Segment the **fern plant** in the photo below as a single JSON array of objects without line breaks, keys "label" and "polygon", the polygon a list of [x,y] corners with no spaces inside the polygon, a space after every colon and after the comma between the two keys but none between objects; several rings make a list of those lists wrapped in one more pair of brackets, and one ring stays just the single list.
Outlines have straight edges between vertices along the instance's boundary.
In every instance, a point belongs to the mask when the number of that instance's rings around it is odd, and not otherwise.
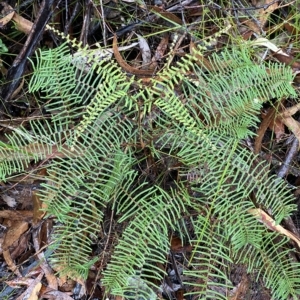
[{"label": "fern plant", "polygon": [[[288,241],[269,231],[250,214],[249,210],[258,206],[271,213],[278,224],[295,210],[291,192],[283,181],[269,175],[267,166],[241,145],[241,140],[252,135],[258,121],[257,116],[263,103],[269,99],[297,96],[292,86],[293,75],[290,69],[274,63],[255,64],[247,44],[212,55],[210,59],[211,68],[201,64],[197,58],[200,53],[199,49],[192,55],[186,56],[177,66],[166,69],[153,78],[148,88],[133,78],[129,79],[115,62],[95,58],[92,51],[79,47],[83,60],[73,58],[69,53],[68,42],[57,48],[39,52],[33,65],[34,71],[29,88],[30,92],[41,91],[42,101],[48,100],[47,109],[52,115],[50,120],[31,120],[30,130],[18,128],[8,136],[9,144],[2,144],[0,151],[2,180],[7,180],[11,174],[26,172],[26,164],[51,157],[47,168],[48,176],[39,195],[47,205],[47,214],[56,216],[57,222],[53,237],[51,264],[57,270],[75,278],[86,278],[90,268],[99,258],[91,256],[91,245],[96,238],[101,225],[106,221],[104,211],[108,207],[113,211],[114,219],[125,227],[119,240],[113,247],[113,254],[103,272],[101,282],[107,294],[120,295],[130,299],[153,299],[165,272],[159,266],[165,263],[170,248],[169,233],[174,230],[189,240],[193,248],[188,267],[183,274],[188,293],[194,295],[195,299],[226,299],[233,286],[229,277],[228,265],[233,264],[247,264],[248,271],[260,274],[276,300],[299,295],[298,264],[290,260]],[[149,177],[138,171],[138,166],[146,163],[145,150],[155,163],[166,162],[165,172],[176,171],[171,187],[165,187],[163,179],[151,182]],[[192,237],[185,229],[187,218],[193,229]],[[88,71],[80,65],[83,61],[89,63]]]}]

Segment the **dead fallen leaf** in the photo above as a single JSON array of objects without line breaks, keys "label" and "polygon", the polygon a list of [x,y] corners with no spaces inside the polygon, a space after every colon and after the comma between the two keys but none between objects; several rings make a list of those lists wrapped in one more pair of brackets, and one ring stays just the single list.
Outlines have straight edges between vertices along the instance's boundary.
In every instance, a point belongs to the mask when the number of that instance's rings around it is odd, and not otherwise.
[{"label": "dead fallen leaf", "polygon": [[36,252],[36,254],[40,262],[40,266],[42,269],[44,273],[48,283],[48,287],[55,291],[59,288],[58,287],[57,279],[53,272],[51,268],[47,263],[47,261],[44,255],[44,251],[40,251],[40,242],[38,233],[38,229],[34,229],[32,234],[34,247]]},{"label": "dead fallen leaf", "polygon": [[10,197],[10,196],[6,194],[2,194],[1,196],[4,202],[10,207],[15,207],[17,204],[16,200],[14,199],[16,198]]},{"label": "dead fallen leaf", "polygon": [[170,22],[175,25],[178,24],[178,25],[182,25],[182,20],[174,14],[170,12],[164,10],[164,9],[157,6],[147,6],[152,12],[161,17],[167,21]]},{"label": "dead fallen leaf", "polygon": [[276,116],[278,116],[278,112],[284,104],[284,98],[277,103],[276,107],[274,107],[270,108],[263,118],[263,119],[258,130],[257,129],[257,133],[254,144],[254,153],[256,154],[260,153],[262,144],[262,141],[266,131],[269,127],[269,125]]},{"label": "dead fallen leaf", "polygon": [[30,298],[26,298],[26,300],[28,299],[29,300],[38,300],[39,298],[38,296],[42,286],[41,282],[38,282],[33,288],[29,297]]},{"label": "dead fallen leaf", "polygon": [[26,290],[26,291],[21,294],[16,300],[38,300],[39,298],[38,296],[42,286],[41,281],[44,275],[44,274],[42,271],[37,278],[33,280]]},{"label": "dead fallen leaf", "polygon": [[250,45],[253,46],[263,46],[269,49],[275,53],[288,57],[289,55],[282,50],[282,49],[277,47],[276,45],[266,38],[257,38],[257,39],[250,42]]},{"label": "dead fallen leaf", "polygon": [[175,292],[176,298],[178,300],[184,300],[184,290],[182,289],[180,289]]},{"label": "dead fallen leaf", "polygon": [[181,253],[185,251],[192,251],[192,246],[190,245],[184,245],[179,237],[172,236],[171,241],[171,247],[170,247],[172,251],[173,252],[177,253],[181,252]]},{"label": "dead fallen leaf", "polygon": [[264,7],[257,11],[257,19],[260,26],[262,28],[264,27],[271,13],[278,8],[278,1],[270,0],[253,0],[252,3],[254,5],[257,7]]},{"label": "dead fallen leaf", "polygon": [[32,222],[33,212],[31,211],[17,211],[7,210],[4,210],[0,211],[0,218],[2,218],[15,221],[25,221],[29,223]]},{"label": "dead fallen leaf", "polygon": [[295,136],[299,141],[300,143],[300,123],[293,118],[292,115],[293,115],[300,110],[300,103],[297,104],[289,108],[286,108],[280,115],[281,121],[292,131]]},{"label": "dead fallen leaf", "polygon": [[[12,260],[17,258],[24,253],[25,253],[28,248],[29,241],[30,235],[28,234],[22,234],[19,239],[19,240],[14,243],[13,245],[16,245],[14,250],[11,253]],[[16,244],[17,242],[17,246]]]},{"label": "dead fallen leaf", "polygon": [[[15,13],[13,9],[5,2],[1,2],[0,4],[4,7],[2,11],[1,10],[1,15],[4,15],[4,17],[0,19],[0,28],[4,27],[13,17]],[[12,11],[9,13],[7,12]],[[10,9],[8,8],[9,6],[10,8]]]},{"label": "dead fallen leaf", "polygon": [[242,276],[241,282],[233,289],[232,293],[233,295],[229,297],[229,300],[240,300],[245,299],[245,297],[247,294],[249,286],[249,280],[246,273],[244,272]]},{"label": "dead fallen leaf", "polygon": [[280,225],[276,225],[276,223],[274,219],[273,219],[266,213],[261,209],[257,208],[253,209],[248,210],[248,212],[254,216],[259,220],[268,228],[273,231],[275,231],[286,236],[292,240],[300,247],[300,239],[291,232],[287,230]]},{"label": "dead fallen leaf", "polygon": [[294,17],[291,14],[289,17],[288,15],[286,22],[284,22],[284,25],[283,23],[285,29],[290,35],[291,36],[296,35],[298,30],[296,24],[294,24],[288,21]]},{"label": "dead fallen leaf", "polygon": [[169,35],[167,33],[161,40],[156,50],[152,59],[152,62],[149,67],[150,69],[154,69],[157,67],[158,63],[164,56],[168,46],[169,39]]},{"label": "dead fallen leaf", "polygon": [[42,299],[51,299],[68,300],[73,300],[74,298],[69,295],[72,295],[72,293],[70,293],[63,292],[56,290],[52,290],[46,289],[44,293],[41,294]]},{"label": "dead fallen leaf", "polygon": [[24,18],[16,13],[15,12],[13,19],[13,20],[15,23],[17,29],[22,32],[26,34],[29,34],[32,28],[33,24],[32,22]]},{"label": "dead fallen leaf", "polygon": [[33,225],[37,225],[43,217],[45,215],[45,211],[42,210],[46,208],[46,204],[41,201],[40,198],[35,191],[32,192],[33,208]]},{"label": "dead fallen leaf", "polygon": [[285,117],[280,119],[282,120],[282,121],[293,133],[300,143],[300,123],[297,121],[292,117]]},{"label": "dead fallen leaf", "polygon": [[287,108],[285,108],[285,110],[281,113],[281,117],[286,118],[284,117],[289,117],[293,115],[299,111],[300,109],[300,103],[297,104],[291,107]]},{"label": "dead fallen leaf", "polygon": [[[252,5],[260,8],[248,12],[250,16],[246,20],[245,18],[241,18],[242,24],[247,27],[255,33],[260,35],[271,13],[278,8],[278,3],[277,1],[269,0],[252,0]],[[245,3],[247,2],[242,1]]]},{"label": "dead fallen leaf", "polygon": [[9,247],[16,241],[17,241],[24,232],[27,231],[28,227],[29,227],[27,222],[23,221],[13,221],[15,222],[11,222],[11,225],[6,232],[3,244],[3,250],[8,250]]},{"label": "dead fallen leaf", "polygon": [[149,46],[148,43],[145,38],[140,35],[137,34],[140,49],[143,61],[143,66],[147,66],[151,61],[151,51]]},{"label": "dead fallen leaf", "polygon": [[254,46],[263,46],[273,51],[273,56],[280,62],[285,64],[286,65],[290,66],[295,70],[299,70],[300,68],[300,62],[297,62],[295,58],[291,55],[285,52],[280,48],[279,48],[273,43],[269,40],[265,38],[259,38],[251,42],[251,45]]},{"label": "dead fallen leaf", "polygon": [[27,222],[23,221],[14,221],[16,222],[11,222],[11,224],[8,229],[5,235],[3,243],[3,257],[9,268],[12,271],[18,276],[22,276],[20,272],[18,271],[17,267],[13,261],[10,254],[9,247],[16,241],[17,241],[24,232],[27,231],[28,227],[29,227]]},{"label": "dead fallen leaf", "polygon": [[294,71],[296,71],[300,70],[300,62],[296,61],[296,57],[295,59],[292,55],[287,56],[279,53],[274,53],[273,56],[274,57],[280,62],[286,65],[291,67]]},{"label": "dead fallen leaf", "polygon": [[16,28],[20,31],[26,33],[24,34],[29,34],[30,30],[31,31],[33,24],[32,22],[26,19],[19,15],[14,11],[12,7],[5,2],[1,2],[2,7],[3,5],[3,10],[0,12],[4,15],[8,13],[4,18],[0,19],[0,27],[2,27],[10,21],[13,20],[15,23]]},{"label": "dead fallen leaf", "polygon": [[177,252],[181,250],[182,250],[183,246],[183,244],[180,238],[175,236],[172,236],[170,244],[171,244],[171,250]]},{"label": "dead fallen leaf", "polygon": [[269,119],[268,121],[267,117],[271,118],[272,116],[268,115],[270,116],[266,116],[263,122],[261,122],[260,126],[257,131],[256,138],[255,136],[254,149],[254,154],[259,154],[261,150],[263,138],[266,131],[269,125]]},{"label": "dead fallen leaf", "polygon": [[[283,121],[282,123],[282,118],[278,116],[278,113],[277,116],[275,115],[272,116],[274,117],[269,120],[269,126],[268,124],[269,129],[273,131],[275,134],[277,142],[278,142],[285,133],[285,127]],[[267,115],[267,113],[262,113],[262,118],[264,119]]]},{"label": "dead fallen leaf", "polygon": [[127,72],[134,75],[150,76],[154,75],[154,71],[150,70],[145,70],[137,69],[131,66],[125,62],[120,53],[117,44],[117,38],[115,34],[113,41],[113,47],[114,55],[117,61],[122,68]]},{"label": "dead fallen leaf", "polygon": [[34,280],[34,279],[26,277],[19,277],[12,280],[6,281],[4,282],[9,286],[13,288],[21,288],[23,286],[29,286]]}]

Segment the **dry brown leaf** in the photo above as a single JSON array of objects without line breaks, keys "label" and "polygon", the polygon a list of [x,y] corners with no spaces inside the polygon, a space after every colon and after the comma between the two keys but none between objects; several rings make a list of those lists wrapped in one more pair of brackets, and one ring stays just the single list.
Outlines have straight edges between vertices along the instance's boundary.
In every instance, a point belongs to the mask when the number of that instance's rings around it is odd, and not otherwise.
[{"label": "dry brown leaf", "polygon": [[20,277],[9,281],[5,281],[5,283],[9,286],[13,288],[21,288],[23,286],[29,286],[34,280],[34,279],[26,277]]},{"label": "dry brown leaf", "polygon": [[[15,13],[11,7],[12,6],[10,6],[5,2],[1,2],[0,4],[5,8],[1,11],[1,15],[4,15],[4,17],[0,19],[0,28],[4,27],[13,17]],[[7,12],[12,11],[9,13]],[[10,8],[10,9],[8,8],[9,6]]]},{"label": "dry brown leaf", "polygon": [[[63,292],[70,292],[74,289],[76,285],[76,281],[73,280],[69,278],[62,283],[62,281],[60,277],[58,280],[59,286],[59,290]],[[93,284],[95,283],[93,280]]]},{"label": "dry brown leaf", "polygon": [[171,247],[170,248],[172,251],[173,252],[177,253],[187,251],[192,251],[192,246],[190,245],[184,245],[179,237],[174,237],[172,236],[170,243],[171,243]]},{"label": "dry brown leaf", "polygon": [[292,117],[284,117],[280,119],[282,120],[282,121],[293,133],[300,143],[300,123],[297,121]]},{"label": "dry brown leaf", "polygon": [[42,299],[51,299],[68,300],[73,300],[74,298],[70,296],[73,293],[62,292],[57,290],[53,290],[47,289],[41,295]]},{"label": "dry brown leaf", "polygon": [[300,109],[300,103],[297,104],[291,107],[287,108],[285,108],[285,110],[281,113],[281,117],[284,118],[289,117],[297,113]]},{"label": "dry brown leaf", "polygon": [[261,209],[257,208],[253,209],[251,209],[247,211],[261,221],[264,225],[270,229],[270,230],[275,231],[286,236],[292,240],[300,247],[300,241],[298,237],[297,237],[291,232],[287,230],[280,225],[276,225],[276,223],[274,219],[273,219],[266,213]]},{"label": "dry brown leaf", "polygon": [[261,147],[263,138],[266,131],[269,127],[269,125],[276,116],[276,114],[278,118],[278,111],[280,108],[284,103],[284,98],[282,101],[278,102],[277,106],[270,109],[268,111],[265,116],[264,116],[259,128],[257,131],[257,134],[255,139],[254,148],[254,153],[257,154],[261,151]]},{"label": "dry brown leaf", "polygon": [[18,30],[26,34],[29,34],[32,28],[33,24],[32,22],[24,18],[16,13],[15,12],[13,19],[15,21],[16,27]]},{"label": "dry brown leaf", "polygon": [[43,272],[41,272],[38,277],[31,282],[26,291],[19,296],[16,300],[38,300],[39,298],[38,296],[42,286],[41,281],[44,275]]},{"label": "dry brown leaf", "polygon": [[287,118],[283,118],[282,120],[286,126],[290,129],[299,141],[300,143],[300,123],[291,117]]},{"label": "dry brown leaf", "polygon": [[[10,253],[12,259],[16,259],[17,258],[24,253],[25,253],[28,247],[29,240],[30,236],[29,234],[24,234],[22,235],[21,235],[18,241],[13,244],[14,247],[15,245],[15,249]],[[17,242],[17,246],[16,244]]]},{"label": "dry brown leaf", "polygon": [[170,244],[171,244],[171,247],[170,247],[172,251],[178,252],[178,251],[182,250],[183,246],[183,244],[180,238],[175,236],[172,236]]},{"label": "dry brown leaf", "polygon": [[12,7],[5,2],[1,2],[2,6],[4,7],[1,13],[5,15],[5,14],[9,13],[8,15],[1,19],[0,20],[1,25],[0,26],[1,27],[8,23],[9,21],[13,20],[15,23],[16,28],[20,31],[26,33],[24,34],[29,34],[30,30],[31,31],[33,24],[32,22],[26,19],[19,15],[14,11]]},{"label": "dry brown leaf", "polygon": [[271,13],[278,8],[278,1],[270,0],[253,0],[252,3],[254,6],[259,7],[265,7],[260,9],[259,9],[257,13],[258,13],[257,18],[260,24],[260,25],[262,29],[265,25]]},{"label": "dry brown leaf", "polygon": [[247,294],[249,286],[249,281],[246,273],[243,273],[241,281],[236,288],[234,288],[233,292],[233,296],[231,296],[230,295],[229,300],[240,300],[245,299],[245,297]]},{"label": "dry brown leaf", "polygon": [[289,55],[285,55],[278,53],[274,53],[273,56],[280,62],[286,65],[291,67],[294,71],[300,70],[300,62],[296,61],[296,60],[293,56]]},{"label": "dry brown leaf", "polygon": [[184,300],[185,299],[184,296],[184,290],[183,289],[179,289],[179,290],[175,292],[176,298],[178,300]]},{"label": "dry brown leaf", "polygon": [[150,76],[154,75],[154,71],[149,70],[145,70],[137,69],[133,67],[126,63],[119,52],[119,50],[117,44],[117,38],[115,34],[113,41],[113,47],[114,55],[117,61],[122,68],[127,72],[134,75]]},{"label": "dry brown leaf", "polygon": [[269,127],[275,134],[277,142],[280,141],[281,137],[284,136],[285,132],[285,128],[284,124],[281,120],[280,118],[276,118],[276,119],[272,121],[269,125]]},{"label": "dry brown leaf", "polygon": [[15,221],[25,221],[29,223],[32,222],[33,212],[31,211],[17,211],[7,210],[4,210],[0,211],[0,218],[2,218]]},{"label": "dry brown leaf", "polygon": [[42,210],[46,208],[46,204],[45,203],[41,201],[39,197],[35,191],[32,191],[33,209],[33,225],[37,225],[43,217],[45,215],[45,211]]},{"label": "dry brown leaf", "polygon": [[[252,2],[253,6],[260,7],[264,7],[259,9],[257,9],[249,12],[253,16],[246,19],[245,18],[243,24],[257,34],[261,35],[261,32],[265,25],[271,13],[278,8],[278,4],[277,0],[274,4],[274,0],[253,0]],[[248,7],[248,4],[244,5]]]},{"label": "dry brown leaf", "polygon": [[283,23],[285,29],[290,35],[291,36],[296,35],[298,31],[297,26],[298,25],[295,25],[289,22],[288,20],[294,17],[290,16],[288,16],[286,22],[284,22],[284,25]]},{"label": "dry brown leaf", "polygon": [[39,298],[38,296],[42,286],[41,282],[38,282],[33,288],[29,297],[29,298],[26,297],[26,300],[29,299],[27,300],[38,300]]},{"label": "dry brown leaf", "polygon": [[57,290],[58,288],[57,278],[55,276],[52,270],[47,263],[47,261],[44,255],[44,252],[40,251],[40,242],[38,232],[38,230],[34,230],[32,235],[33,239],[34,248],[36,252],[36,254],[40,262],[40,266],[42,269],[45,275],[46,279],[48,283],[48,287],[52,289],[53,290]]},{"label": "dry brown leaf", "polygon": [[166,20],[172,22],[170,23],[175,23],[179,25],[182,25],[182,20],[174,14],[170,12],[166,11],[163,9],[159,7],[155,6],[148,6],[148,10],[149,9],[156,14],[157,14],[163,18],[164,19],[168,19]]},{"label": "dry brown leaf", "polygon": [[3,244],[3,250],[7,250],[15,241],[17,241],[24,232],[27,231],[28,227],[29,227],[27,222],[23,221],[13,221],[15,222],[11,222],[11,226],[8,229],[5,236]]},{"label": "dry brown leaf", "polygon": [[53,219],[49,218],[45,219],[47,220],[43,220],[42,225],[38,227],[40,228],[39,235],[40,244],[42,247],[48,244],[49,242],[49,238],[51,234],[53,231]]},{"label": "dry brown leaf", "polygon": [[12,280],[8,281],[5,281],[6,284],[14,288],[20,288],[23,286],[29,286],[36,280],[30,277],[35,277],[40,275],[41,273],[41,269],[39,268],[33,270],[26,275],[26,277],[22,277],[16,278]]},{"label": "dry brown leaf", "polygon": [[[268,128],[274,132],[276,137],[277,143],[285,133],[285,127],[283,121],[282,123],[282,118],[277,115],[277,117],[275,114],[271,116],[274,118],[268,119],[269,124],[268,127]],[[264,120],[264,118],[269,115],[266,113],[262,113],[262,117]]]},{"label": "dry brown leaf", "polygon": [[17,241],[24,232],[27,231],[28,227],[29,227],[27,222],[23,221],[14,221],[16,222],[11,222],[11,224],[8,229],[5,235],[2,248],[3,248],[3,257],[9,268],[12,271],[18,276],[21,276],[21,274],[18,270],[17,267],[13,261],[10,254],[9,247],[16,241]]},{"label": "dry brown leaf", "polygon": [[151,61],[151,53],[150,48],[148,44],[148,43],[145,38],[140,35],[137,34],[138,39],[139,43],[139,47],[141,52],[143,63],[142,65],[147,67]]},{"label": "dry brown leaf", "polygon": [[10,207],[15,207],[17,204],[16,200],[14,199],[16,198],[10,197],[10,196],[6,194],[2,194],[1,196],[4,202]]},{"label": "dry brown leaf", "polygon": [[168,46],[169,39],[169,35],[167,33],[161,40],[156,50],[152,59],[152,62],[149,67],[150,69],[154,69],[157,67],[158,63],[164,56]]},{"label": "dry brown leaf", "polygon": [[269,49],[273,52],[273,55],[278,61],[283,63],[291,67],[295,70],[299,70],[300,68],[300,63],[296,61],[296,59],[291,55],[287,53],[272,42],[266,38],[257,38],[256,40],[252,41],[251,40],[251,45],[254,46],[261,46],[265,47]]},{"label": "dry brown leaf", "polygon": [[3,250],[3,253],[2,254],[5,261],[9,269],[13,272],[19,277],[22,277],[22,275],[15,264],[11,257],[9,250]]}]

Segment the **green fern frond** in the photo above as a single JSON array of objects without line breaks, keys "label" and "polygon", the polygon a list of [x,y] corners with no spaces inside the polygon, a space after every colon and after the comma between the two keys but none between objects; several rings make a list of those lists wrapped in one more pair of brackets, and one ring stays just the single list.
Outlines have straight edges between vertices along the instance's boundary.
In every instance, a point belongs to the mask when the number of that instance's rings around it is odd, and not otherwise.
[{"label": "green fern frond", "polygon": [[58,152],[61,156],[72,157],[77,153],[70,153],[70,151],[65,143],[67,137],[71,135],[71,131],[65,129],[64,124],[58,121],[54,123],[51,119],[42,121],[36,120],[30,121],[31,133],[25,127],[14,128],[13,133],[7,136],[8,144],[0,145],[0,167],[2,176],[2,180],[6,180],[7,176],[15,173],[19,173],[23,172],[31,161],[37,162],[37,161],[42,160],[48,157],[56,158]]},{"label": "green fern frond", "polygon": [[[29,84],[29,92],[34,92],[40,90],[50,93],[49,96],[54,96],[58,94],[56,93],[62,92],[65,94],[72,91],[76,86],[76,67],[71,64],[72,58],[69,53],[69,46],[65,43],[58,48],[41,51],[39,48],[36,58],[36,62],[32,64],[34,72]],[[62,78],[60,76],[61,72],[66,72],[66,77]],[[55,85],[57,89],[52,89]]]},{"label": "green fern frond", "polygon": [[[164,141],[160,149],[166,149],[166,145],[177,145],[180,150],[176,153],[174,148],[170,148],[169,153],[178,158],[184,165],[179,172],[180,178],[186,178],[195,195],[202,195],[193,199],[194,207],[210,207],[201,224],[204,231],[194,243],[198,246],[203,244],[203,240],[206,236],[205,228],[210,224],[207,218],[214,217],[222,224],[223,231],[219,234],[225,239],[226,243],[230,242],[234,254],[245,247],[260,249],[264,239],[265,229],[248,211],[255,207],[250,196],[254,192],[256,197],[256,201],[270,211],[278,224],[294,211],[293,197],[283,180],[269,176],[267,171],[269,167],[262,162],[257,164],[257,158],[246,149],[237,147],[232,156],[232,148],[236,140],[232,138],[226,140],[206,131],[215,145],[216,151],[194,134],[187,134],[184,129],[180,128],[171,135],[161,136],[161,141]],[[197,284],[195,294],[201,294],[204,287]],[[274,279],[270,273],[265,273],[267,283]],[[220,241],[217,247],[221,247],[225,242]],[[297,287],[298,282],[293,282],[293,288]],[[216,295],[210,297],[206,299],[215,299]],[[290,276],[296,276],[291,270]],[[280,293],[274,287],[274,293]],[[195,271],[195,278],[200,275]],[[193,272],[189,274],[191,280]],[[197,255],[196,249],[193,256]],[[274,248],[275,244],[269,246]]]},{"label": "green fern frond", "polygon": [[[193,221],[194,237],[190,238],[193,247],[193,254],[190,262],[192,269],[183,273],[187,276],[186,285],[192,287],[191,294],[208,299],[225,299],[232,287],[225,269],[230,263],[241,262],[249,265],[249,271],[253,272],[257,269],[263,274],[266,285],[272,287],[274,297],[283,298],[287,295],[299,295],[299,284],[296,271],[299,265],[289,262],[287,250],[276,252],[276,246],[285,249],[286,243],[275,243],[276,233],[266,233],[266,229],[248,211],[258,205],[267,210],[278,224],[294,210],[293,197],[283,181],[269,175],[267,166],[240,144],[240,139],[252,135],[251,127],[255,127],[262,103],[270,99],[296,95],[291,83],[294,76],[290,69],[273,63],[259,65],[254,63],[250,51],[244,46],[213,55],[210,59],[210,69],[196,61],[201,49],[185,57],[176,67],[166,68],[146,88],[133,78],[129,79],[114,62],[106,60],[97,61],[91,52],[72,41],[72,46],[78,46],[80,52],[74,56],[69,55],[69,48],[66,43],[54,50],[38,52],[30,86],[30,92],[41,91],[44,100],[48,102],[46,108],[51,114],[51,119],[31,122],[29,131],[25,128],[16,128],[8,138],[9,143],[0,145],[0,173],[4,180],[11,173],[26,171],[26,165],[32,160],[37,161],[54,156],[49,162],[47,180],[39,194],[41,198],[47,205],[47,213],[56,217],[58,222],[53,235],[53,254],[50,261],[56,269],[71,276],[86,278],[89,269],[95,261],[91,256],[91,245],[103,220],[105,208],[109,206],[119,223],[127,224],[113,251],[113,255],[103,275],[102,281],[107,293],[135,299],[153,299],[154,280],[162,280],[164,273],[156,264],[165,263],[169,248],[169,232],[180,228],[179,223],[184,223],[183,215]],[[167,160],[166,172],[172,170],[174,160],[178,177],[173,183],[175,188],[162,189],[160,180],[150,184],[146,175],[136,170],[147,160],[140,149],[150,152],[154,162]],[[197,217],[190,217],[189,209],[195,209]],[[256,196],[256,202],[252,202],[252,195]],[[55,150],[62,154],[55,157]]]},{"label": "green fern frond", "polygon": [[288,299],[291,295],[295,300],[300,291],[300,283],[299,276],[295,275],[299,267],[299,263],[295,262],[291,257],[292,252],[289,248],[287,239],[273,232],[264,232],[263,238],[259,247],[249,246],[244,247],[241,252],[236,253],[235,260],[238,262],[246,263],[249,272],[255,271],[257,278],[262,278],[264,279],[266,287],[271,288],[274,299]]},{"label": "green fern frond", "polygon": [[[54,246],[57,248],[51,259],[53,264],[63,270],[73,270],[72,275],[76,274],[79,277],[84,276],[81,261],[89,266],[89,260],[91,239],[99,229],[99,225],[102,219],[102,209],[123,195],[120,195],[125,189],[133,184],[132,160],[129,153],[125,153],[121,150],[123,142],[122,138],[129,140],[132,133],[130,128],[130,123],[121,122],[122,127],[118,128],[119,122],[118,116],[109,120],[109,125],[112,129],[113,123],[116,126],[113,135],[109,135],[104,131],[108,123],[100,123],[87,131],[85,137],[81,140],[80,148],[76,147],[76,152],[83,153],[69,160],[63,160],[57,159],[49,169],[49,174],[48,183],[43,185],[44,189],[40,194],[41,199],[48,205],[47,210],[48,214],[55,215],[60,223],[57,227],[55,238],[56,242]],[[74,249],[79,249],[79,251],[74,251]]]},{"label": "green fern frond", "polygon": [[[207,221],[209,214],[207,210],[205,215],[200,214],[194,224],[195,235],[197,239],[201,237],[201,243],[197,240],[192,240],[191,243],[197,246],[193,250],[193,260],[189,262],[193,270],[185,270],[184,275],[187,279],[185,283],[186,284],[193,287],[191,291],[186,295],[191,295],[199,297],[205,297],[202,299],[227,299],[227,292],[233,288],[227,275],[224,271],[231,262],[230,253],[230,249],[226,246],[227,242],[222,229],[223,225],[217,221],[211,225],[211,221]],[[224,294],[220,293],[220,289],[224,291]]]},{"label": "green fern frond", "polygon": [[[132,106],[128,101],[127,92],[131,83],[122,72],[119,66],[112,62],[108,64],[106,60],[92,61],[88,72],[86,74],[84,69],[79,69],[69,53],[69,48],[66,42],[58,48],[41,52],[37,55],[37,64],[34,68],[34,74],[29,86],[29,92],[40,90],[46,93],[46,98],[51,99],[51,103],[47,105],[48,112],[54,112],[53,122],[64,120],[67,126],[72,119],[82,117],[80,123],[76,126],[73,144],[80,138],[88,126],[93,126],[95,119],[107,109],[111,105],[119,101],[124,100],[127,105]],[[90,52],[82,50],[82,55],[91,56]]]},{"label": "green fern frond", "polygon": [[[241,50],[225,50],[220,55],[214,54],[210,59],[211,66],[215,67],[215,70],[207,70],[204,65],[200,67],[196,64],[194,56],[189,56],[177,67],[167,71],[161,75],[162,80],[155,82],[155,95],[158,99],[154,103],[172,118],[174,118],[183,124],[187,130],[200,134],[208,143],[208,139],[202,134],[203,127],[212,129],[226,135],[236,136],[239,140],[250,134],[249,127],[255,126],[258,120],[256,116],[264,102],[272,98],[280,98],[287,95],[294,97],[296,96],[295,91],[291,85],[294,76],[289,69],[274,63],[270,63],[266,65],[255,65],[251,59],[250,51],[243,47]],[[175,85],[180,85],[184,94],[184,101],[177,96],[175,90]],[[186,76],[189,67],[193,72],[194,76]],[[224,67],[224,61],[228,63]],[[195,54],[199,54],[196,49]],[[204,121],[200,121],[202,117]]]},{"label": "green fern frond", "polygon": [[[136,217],[132,220],[124,232],[122,238],[119,243],[115,248],[113,257],[104,274],[103,283],[109,291],[116,295],[126,296],[126,293],[134,295],[133,299],[138,296],[144,299],[149,299],[151,294],[144,294],[146,291],[136,291],[136,286],[128,286],[128,280],[133,276],[137,277],[136,270],[140,272],[139,276],[144,275],[141,279],[150,284],[153,279],[161,280],[163,274],[161,269],[154,264],[165,262],[165,256],[168,252],[169,247],[168,230],[174,226],[174,221],[180,219],[181,210],[185,208],[181,198],[176,196],[172,197],[162,190],[157,188],[153,188],[144,192],[144,196],[140,194],[135,205],[136,208],[135,213]],[[129,218],[133,214],[129,213],[124,215],[119,221],[123,221]],[[148,204],[151,200],[151,205]]]},{"label": "green fern frond", "polygon": [[[250,194],[255,191],[256,197],[256,201],[260,204],[271,210],[276,222],[280,223],[285,218],[294,211],[295,207],[292,203],[293,197],[283,180],[269,176],[267,171],[269,167],[262,162],[257,164],[257,157],[250,153],[247,149],[243,149],[238,145],[235,154],[231,157],[229,156],[235,139],[229,139],[225,140],[217,136],[210,134],[211,139],[218,151],[213,150],[209,145],[207,145],[194,135],[188,135],[183,132],[179,139],[185,146],[181,148],[177,155],[184,164],[193,167],[206,167],[207,173],[200,178],[201,182],[201,192],[206,194],[209,198],[218,197],[217,203],[222,211],[223,207],[221,205],[225,200],[237,202],[249,198]],[[222,191],[217,189],[219,181],[223,177],[222,169],[229,161],[230,167],[225,176]],[[197,156],[194,155],[196,149]],[[223,214],[227,211],[223,209]],[[214,174],[213,178],[210,174]]]}]

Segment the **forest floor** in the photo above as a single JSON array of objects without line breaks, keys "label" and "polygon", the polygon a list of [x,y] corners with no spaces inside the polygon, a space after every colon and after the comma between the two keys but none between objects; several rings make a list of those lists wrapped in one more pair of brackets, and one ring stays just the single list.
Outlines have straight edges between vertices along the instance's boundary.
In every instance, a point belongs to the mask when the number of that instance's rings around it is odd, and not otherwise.
[{"label": "forest floor", "polygon": [[[298,91],[300,82],[300,0],[282,0],[219,0],[213,1],[203,0],[163,1],[124,0],[44,1],[29,0],[25,1],[9,1],[0,3],[0,74],[1,91],[0,140],[5,144],[8,136],[22,125],[30,130],[29,120],[46,117],[46,103],[38,102],[28,91],[28,84],[33,73],[28,58],[33,58],[37,49],[55,48],[63,42],[57,31],[74,38],[93,49],[98,45],[110,51],[112,59],[128,74],[142,80],[146,86],[153,74],[157,74],[167,66],[175,65],[184,56],[191,53],[196,46],[201,46],[204,54],[201,59],[205,63],[210,55],[217,53],[237,42],[259,40],[261,61],[277,62],[289,67],[295,75],[293,86]],[[0,278],[0,299],[102,299],[106,297],[99,281],[103,260],[92,267],[86,280],[59,276],[44,259],[49,254],[47,250],[50,243],[52,229],[57,220],[53,217],[45,216],[39,194],[40,185],[47,177],[47,163],[51,158],[41,161],[31,161],[22,174],[12,174],[6,181],[0,182],[0,249],[1,253]],[[296,100],[283,99],[273,99],[277,105],[265,104],[261,110],[255,137],[245,141],[245,145],[268,162],[270,174],[276,174],[294,187],[296,206],[300,192],[300,157],[298,152],[300,137],[300,112]],[[183,243],[179,236],[170,236],[170,250],[168,271],[169,276],[160,284],[162,291],[157,297],[163,299],[195,299],[191,296],[184,296],[186,291],[182,283],[178,269],[185,257],[191,256],[192,245]],[[223,299],[272,299],[269,289],[264,286],[263,279],[248,276],[246,270],[240,266],[230,278],[236,290]],[[300,211],[286,221],[285,227],[298,238],[300,230]],[[103,246],[99,233],[99,241],[94,242],[92,256],[97,257]],[[113,44],[114,37],[119,45],[118,52]],[[108,223],[101,229],[105,231],[110,227]],[[10,159],[1,157],[1,164]],[[54,30],[44,27],[49,24]],[[123,299],[118,296],[109,299]],[[108,220],[111,212],[107,209]]]}]

